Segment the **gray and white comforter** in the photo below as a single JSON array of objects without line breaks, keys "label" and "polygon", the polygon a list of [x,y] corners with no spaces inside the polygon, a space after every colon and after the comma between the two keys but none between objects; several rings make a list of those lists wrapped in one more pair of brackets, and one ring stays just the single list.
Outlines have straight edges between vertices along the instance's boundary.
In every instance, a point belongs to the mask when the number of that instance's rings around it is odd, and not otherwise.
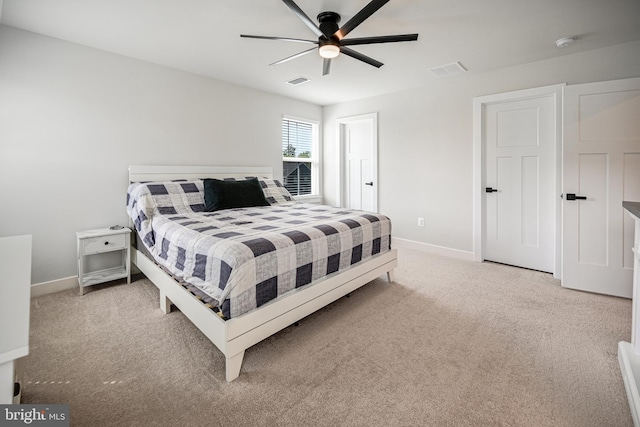
[{"label": "gray and white comforter", "polygon": [[391,225],[389,218],[381,214],[294,202],[278,181],[262,180],[263,190],[272,206],[231,209],[205,213],[202,180],[177,182],[135,183],[130,186],[128,192],[127,210],[142,241],[157,262],[178,278],[197,287],[216,302],[225,318],[236,317],[264,304],[293,289],[310,284],[326,276],[337,273],[390,249]]}]

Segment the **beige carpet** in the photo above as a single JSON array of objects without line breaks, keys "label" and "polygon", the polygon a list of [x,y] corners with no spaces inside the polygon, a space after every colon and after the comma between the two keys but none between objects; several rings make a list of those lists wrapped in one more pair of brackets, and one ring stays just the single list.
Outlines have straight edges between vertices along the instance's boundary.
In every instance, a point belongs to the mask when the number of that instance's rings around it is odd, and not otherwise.
[{"label": "beige carpet", "polygon": [[491,263],[473,263],[401,249],[395,284],[379,279],[246,351],[240,377],[231,384],[224,380],[224,357],[178,310],[164,316],[158,307],[158,290],[144,278],[129,285],[119,283],[93,287],[81,298],[72,290],[33,299],[30,355],[25,362],[24,403],[70,403],[72,425],[85,426],[386,426],[626,426],[632,423],[617,359],[617,342],[630,339],[631,301],[563,289],[550,275]]}]

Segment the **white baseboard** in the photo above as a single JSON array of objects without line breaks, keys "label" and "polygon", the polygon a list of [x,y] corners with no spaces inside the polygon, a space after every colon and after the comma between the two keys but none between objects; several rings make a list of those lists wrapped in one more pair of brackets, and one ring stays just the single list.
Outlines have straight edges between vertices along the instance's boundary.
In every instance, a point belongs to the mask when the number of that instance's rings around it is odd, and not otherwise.
[{"label": "white baseboard", "polygon": [[404,248],[442,255],[464,260],[472,261],[474,260],[474,256],[473,252],[464,251],[420,242],[400,238],[392,237],[392,246],[396,248]]},{"label": "white baseboard", "polygon": [[[396,248],[404,248],[442,255],[465,260],[473,261],[473,253],[445,247],[404,239],[392,237],[392,246]],[[31,285],[31,298],[36,297],[66,290],[78,288],[78,280],[77,276],[69,277]],[[132,266],[132,273],[134,272],[133,265]]]},{"label": "white baseboard", "polygon": [[36,297],[53,293],[58,292],[69,289],[77,289],[79,285],[77,276],[73,276],[71,277],[65,278],[31,285],[31,298]]}]

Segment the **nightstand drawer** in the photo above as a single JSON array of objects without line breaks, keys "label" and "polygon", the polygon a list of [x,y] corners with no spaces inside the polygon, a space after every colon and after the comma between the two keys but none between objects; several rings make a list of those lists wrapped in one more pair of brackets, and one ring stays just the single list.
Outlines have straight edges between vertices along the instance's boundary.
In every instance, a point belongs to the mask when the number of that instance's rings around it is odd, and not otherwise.
[{"label": "nightstand drawer", "polygon": [[91,238],[87,238],[83,240],[84,250],[84,255],[103,252],[111,251],[125,248],[126,244],[126,236],[123,234],[116,234],[118,235],[102,236]]}]

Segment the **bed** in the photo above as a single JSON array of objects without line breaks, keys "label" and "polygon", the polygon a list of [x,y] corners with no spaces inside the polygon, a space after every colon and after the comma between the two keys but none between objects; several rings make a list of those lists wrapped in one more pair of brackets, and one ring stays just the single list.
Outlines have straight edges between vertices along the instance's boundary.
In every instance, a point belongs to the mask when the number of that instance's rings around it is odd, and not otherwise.
[{"label": "bed", "polygon": [[[245,350],[257,343],[382,275],[393,283],[393,271],[397,264],[397,251],[390,247],[391,223],[385,215],[295,202],[274,176],[270,167],[222,167],[131,165],[129,169],[129,187],[127,197],[127,209],[137,236],[136,245],[131,251],[132,262],[160,291],[160,309],[169,314],[173,303],[224,354],[226,361],[226,380],[230,382],[239,376]],[[211,188],[220,185],[247,185],[250,180],[258,180],[267,204],[227,209],[205,209],[205,191],[210,202]]]}]

